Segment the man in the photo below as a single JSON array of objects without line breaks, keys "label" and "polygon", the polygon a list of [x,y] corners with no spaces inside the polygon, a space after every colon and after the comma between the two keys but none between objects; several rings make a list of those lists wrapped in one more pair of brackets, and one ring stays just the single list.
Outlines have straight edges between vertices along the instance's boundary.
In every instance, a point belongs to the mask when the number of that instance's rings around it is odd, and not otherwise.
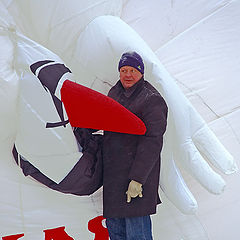
[{"label": "man", "polygon": [[152,239],[151,224],[150,215],[156,213],[156,208],[157,204],[161,203],[158,193],[160,166],[160,154],[163,142],[163,135],[166,129],[167,119],[167,106],[160,94],[150,83],[144,80],[144,64],[140,55],[135,52],[126,52],[122,56],[119,62],[120,80],[110,90],[108,96],[117,101],[136,115],[145,123],[147,130],[144,136],[130,134],[107,132],[104,133],[103,151],[103,207],[104,215],[111,240],[139,240],[143,239],[148,240]]}]

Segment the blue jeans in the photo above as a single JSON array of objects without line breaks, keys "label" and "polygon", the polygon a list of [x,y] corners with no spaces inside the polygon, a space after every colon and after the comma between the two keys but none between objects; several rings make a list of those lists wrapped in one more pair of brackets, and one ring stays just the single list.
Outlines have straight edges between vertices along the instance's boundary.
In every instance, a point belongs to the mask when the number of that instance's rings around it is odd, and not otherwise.
[{"label": "blue jeans", "polygon": [[141,217],[121,218],[107,218],[106,220],[106,224],[108,229],[109,235],[111,240],[152,240],[151,219],[150,216],[143,216]]}]

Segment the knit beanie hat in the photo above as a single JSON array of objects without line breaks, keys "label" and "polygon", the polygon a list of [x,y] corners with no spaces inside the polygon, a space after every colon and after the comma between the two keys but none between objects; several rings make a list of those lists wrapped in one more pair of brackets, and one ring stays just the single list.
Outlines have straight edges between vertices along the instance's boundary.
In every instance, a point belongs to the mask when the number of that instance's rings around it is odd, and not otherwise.
[{"label": "knit beanie hat", "polygon": [[118,69],[120,72],[120,68],[124,66],[129,66],[133,67],[143,74],[144,74],[144,64],[142,59],[140,55],[137,53],[133,51],[131,52],[127,52],[123,53],[119,62]]}]

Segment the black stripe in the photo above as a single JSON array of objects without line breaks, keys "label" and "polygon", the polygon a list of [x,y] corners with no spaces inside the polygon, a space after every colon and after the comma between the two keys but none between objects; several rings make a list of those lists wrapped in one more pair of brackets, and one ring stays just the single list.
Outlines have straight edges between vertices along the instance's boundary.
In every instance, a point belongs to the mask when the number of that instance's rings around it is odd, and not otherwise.
[{"label": "black stripe", "polygon": [[42,60],[44,61],[39,61],[35,63],[30,66],[31,71],[35,74],[37,69],[43,65],[48,64],[46,63],[55,62],[52,60]]},{"label": "black stripe", "polygon": [[46,128],[53,128],[57,127],[62,126],[66,127],[66,124],[70,123],[69,122],[69,120],[67,120],[65,121],[53,123],[48,123],[46,124]]},{"label": "black stripe", "polygon": [[[63,108],[63,104],[56,96],[51,93],[52,98],[56,109],[60,118],[63,123],[64,121],[64,117]],[[65,124],[64,127],[66,127]]]},{"label": "black stripe", "polygon": [[38,75],[38,77],[41,82],[43,86],[48,88],[50,92],[54,94],[59,81],[64,74],[68,72],[72,73],[71,72],[64,64],[53,64],[55,65],[50,65],[45,67],[41,69]]},{"label": "black stripe", "polygon": [[17,164],[18,165],[19,165],[18,160],[18,154],[14,143],[14,146],[12,150],[12,153]]}]

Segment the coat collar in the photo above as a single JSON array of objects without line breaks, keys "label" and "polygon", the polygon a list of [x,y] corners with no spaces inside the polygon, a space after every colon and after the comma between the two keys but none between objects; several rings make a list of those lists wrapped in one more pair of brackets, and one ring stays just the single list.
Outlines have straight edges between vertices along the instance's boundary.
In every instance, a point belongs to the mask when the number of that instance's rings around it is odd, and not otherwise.
[{"label": "coat collar", "polygon": [[142,87],[141,86],[144,84],[144,80],[143,76],[140,80],[131,87],[127,89],[123,89],[125,88],[122,86],[120,79],[119,82],[119,86],[121,86],[121,90],[122,90],[124,95],[128,98],[138,89]]}]

